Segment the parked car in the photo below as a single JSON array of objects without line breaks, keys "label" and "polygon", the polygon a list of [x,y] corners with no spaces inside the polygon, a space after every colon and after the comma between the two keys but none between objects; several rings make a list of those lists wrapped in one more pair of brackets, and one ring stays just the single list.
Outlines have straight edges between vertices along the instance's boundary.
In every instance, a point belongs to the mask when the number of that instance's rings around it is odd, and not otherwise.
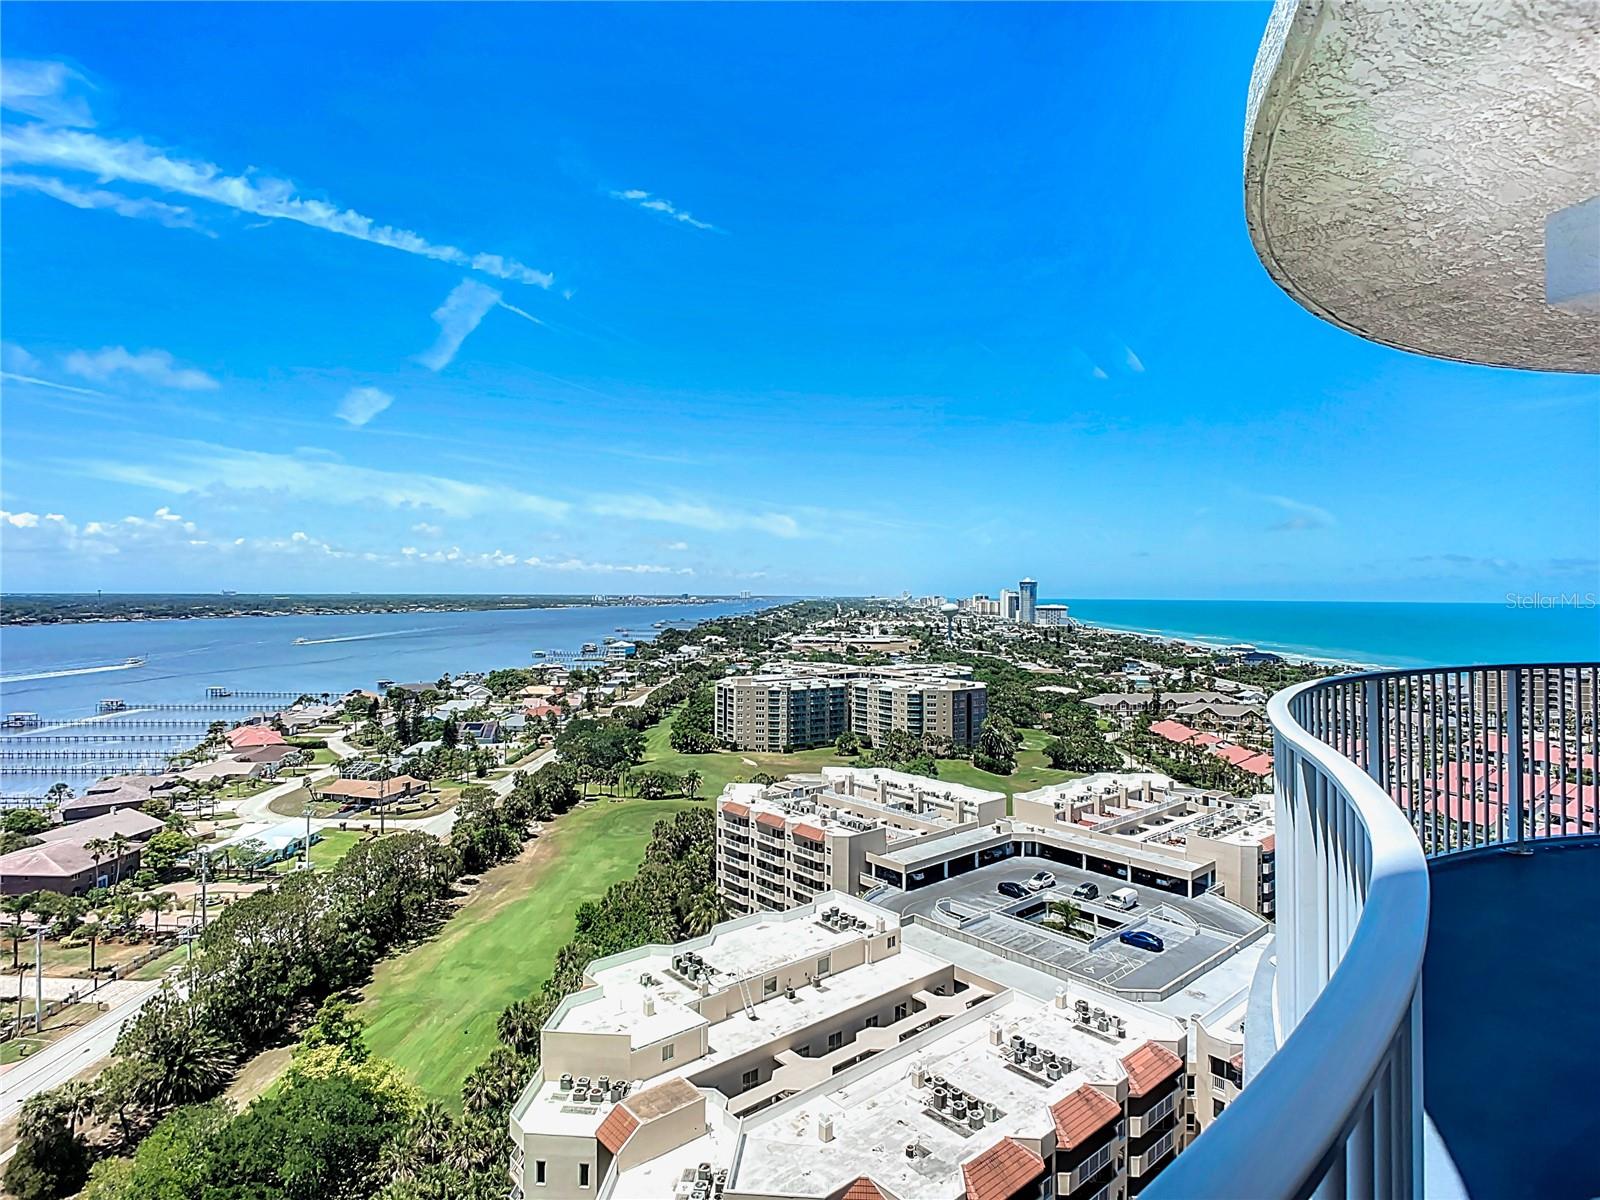
[{"label": "parked car", "polygon": [[1029,893],[1028,887],[1022,883],[1011,880],[1000,881],[997,887],[997,891],[1004,896],[1015,898],[1026,897]]},{"label": "parked car", "polygon": [[1057,880],[1051,872],[1042,870],[1033,875],[1028,881],[1027,886],[1030,891],[1036,891],[1056,887]]},{"label": "parked car", "polygon": [[1128,930],[1121,933],[1118,939],[1123,943],[1141,949],[1153,952],[1164,952],[1164,941],[1160,936],[1145,930]]},{"label": "parked car", "polygon": [[1099,889],[1097,884],[1085,881],[1075,886],[1072,891],[1072,898],[1092,900],[1099,897]]},{"label": "parked car", "polygon": [[1139,904],[1137,891],[1132,888],[1119,888],[1111,892],[1104,902],[1108,906],[1126,911],[1135,908]]}]

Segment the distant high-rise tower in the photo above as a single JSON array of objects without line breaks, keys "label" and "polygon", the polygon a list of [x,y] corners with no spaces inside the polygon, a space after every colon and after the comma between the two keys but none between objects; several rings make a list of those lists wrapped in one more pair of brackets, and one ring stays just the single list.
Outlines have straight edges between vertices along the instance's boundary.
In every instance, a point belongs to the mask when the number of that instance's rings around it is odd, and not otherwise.
[{"label": "distant high-rise tower", "polygon": [[999,605],[1001,618],[1010,621],[1017,621],[1020,605],[1020,599],[1017,592],[1009,589],[1002,589],[999,594]]},{"label": "distant high-rise tower", "polygon": [[1023,624],[1031,625],[1036,623],[1037,596],[1037,582],[1030,578],[1025,578],[1019,582],[1019,600],[1018,621]]}]

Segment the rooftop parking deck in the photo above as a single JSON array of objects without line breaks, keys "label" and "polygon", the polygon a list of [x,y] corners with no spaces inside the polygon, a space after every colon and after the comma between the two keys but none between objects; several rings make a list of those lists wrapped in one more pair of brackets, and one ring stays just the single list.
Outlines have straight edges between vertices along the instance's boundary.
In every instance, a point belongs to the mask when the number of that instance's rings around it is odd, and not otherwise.
[{"label": "rooftop parking deck", "polygon": [[[1152,998],[1169,996],[1206,967],[1259,937],[1267,928],[1260,918],[1216,896],[1182,897],[1158,889],[1135,887],[1140,903],[1130,911],[1115,910],[1102,903],[1110,891],[1129,884],[1041,858],[1018,856],[904,893],[891,893],[877,901],[881,906],[958,928],[962,934],[982,939],[1006,951],[1027,956],[1074,977],[1117,992],[1140,993]],[[1086,927],[1092,919],[1099,931],[1092,942],[1072,938],[1011,914],[1027,911],[1033,903],[1068,899],[1074,886],[1087,881],[1099,886],[1101,900],[1075,900]],[[1059,883],[1024,902],[998,893],[997,884],[1004,880],[1023,882],[1040,869],[1050,871]],[[1162,937],[1166,950],[1156,953],[1125,946],[1116,937],[1123,929],[1146,929]]]}]

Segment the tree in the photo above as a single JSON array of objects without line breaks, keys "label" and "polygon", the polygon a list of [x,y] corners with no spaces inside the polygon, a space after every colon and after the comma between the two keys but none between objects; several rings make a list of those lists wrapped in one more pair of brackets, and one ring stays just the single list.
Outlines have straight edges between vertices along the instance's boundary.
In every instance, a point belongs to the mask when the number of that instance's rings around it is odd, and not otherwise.
[{"label": "tree", "polygon": [[717,745],[713,730],[714,710],[714,689],[707,685],[698,688],[692,693],[673,721],[668,743],[679,753],[699,754],[713,752]]},{"label": "tree", "polygon": [[362,1081],[338,1072],[323,1078],[303,1078],[286,1087],[267,1093],[219,1131],[205,1151],[206,1198],[218,1200],[364,1200],[382,1183],[377,1169],[385,1146],[405,1128],[410,1116]]},{"label": "tree", "polygon": [[111,848],[111,842],[104,838],[97,837],[83,842],[83,848],[92,858],[95,865],[95,875],[97,885],[100,877],[99,867],[102,860],[109,852]]},{"label": "tree", "polygon": [[840,757],[852,757],[858,755],[861,750],[860,738],[852,730],[845,730],[835,739],[835,754]]},{"label": "tree", "polygon": [[1074,932],[1082,914],[1078,906],[1070,899],[1049,902],[1048,909],[1050,916],[1048,924],[1057,925],[1069,934]]},{"label": "tree", "polygon": [[526,1055],[538,1049],[540,1029],[544,1014],[531,1000],[518,1000],[507,1006],[502,1012],[497,1022],[497,1033],[500,1041],[518,1053]]},{"label": "tree", "polygon": [[18,1200],[56,1200],[80,1190],[87,1176],[89,1160],[88,1147],[76,1131],[76,1099],[59,1088],[33,1095],[24,1103],[19,1117],[17,1149],[3,1177],[6,1193]]},{"label": "tree", "polygon": [[0,911],[11,918],[11,928],[9,934],[12,941],[13,957],[12,965],[15,970],[19,964],[19,947],[23,932],[23,914],[34,909],[36,893],[5,896],[0,902]]},{"label": "tree", "polygon": [[691,769],[681,776],[684,794],[691,798],[698,799],[703,779],[701,772]]},{"label": "tree", "polygon": [[113,834],[109,840],[109,849],[115,863],[115,873],[113,884],[120,882],[122,866],[130,841],[122,832],[118,831]]},{"label": "tree", "polygon": [[44,813],[36,809],[22,808],[8,809],[0,819],[0,830],[25,835],[38,834],[51,828],[51,821]]},{"label": "tree", "polygon": [[66,782],[57,782],[50,787],[46,793],[47,801],[52,808],[58,808],[67,800],[73,797],[73,789]]},{"label": "tree", "polygon": [[143,897],[143,908],[154,915],[154,924],[153,937],[158,940],[160,936],[160,922],[162,913],[172,911],[176,908],[177,901],[170,893],[162,892],[150,892]]},{"label": "tree", "polygon": [[179,859],[192,852],[196,844],[192,838],[174,828],[167,828],[156,833],[145,843],[141,853],[141,865],[164,876],[174,869]]},{"label": "tree", "polygon": [[1012,726],[1002,718],[990,716],[983,725],[972,761],[974,765],[993,774],[1010,775],[1016,768],[1015,753],[1019,742]]}]

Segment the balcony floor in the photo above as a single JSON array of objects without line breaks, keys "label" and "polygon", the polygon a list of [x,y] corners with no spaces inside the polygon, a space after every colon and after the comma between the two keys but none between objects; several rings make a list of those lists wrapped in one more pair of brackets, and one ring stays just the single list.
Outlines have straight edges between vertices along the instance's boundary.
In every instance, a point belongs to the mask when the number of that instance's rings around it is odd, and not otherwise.
[{"label": "balcony floor", "polygon": [[1432,907],[1423,986],[1426,1107],[1473,1200],[1538,1197],[1542,1200],[1575,1200],[1600,1195],[1600,1104],[1595,1100],[1600,1071],[1600,1025],[1595,1006],[1600,979],[1600,842],[1590,841],[1517,856],[1498,851],[1436,862],[1431,871]]}]

